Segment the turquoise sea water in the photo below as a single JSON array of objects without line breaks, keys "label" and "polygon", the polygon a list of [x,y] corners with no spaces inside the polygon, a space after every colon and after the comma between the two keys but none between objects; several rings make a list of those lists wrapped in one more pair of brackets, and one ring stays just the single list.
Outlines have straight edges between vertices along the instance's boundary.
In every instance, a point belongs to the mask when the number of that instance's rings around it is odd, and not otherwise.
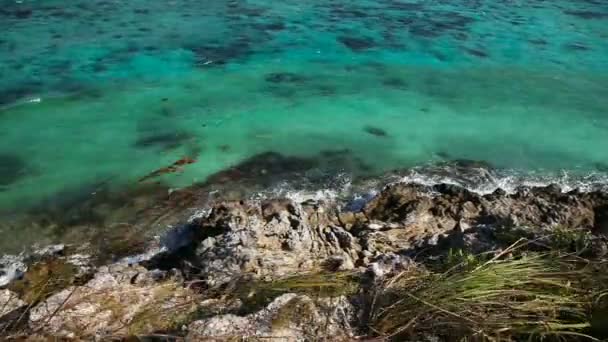
[{"label": "turquoise sea water", "polygon": [[0,1],[0,210],[5,216],[27,210],[68,190],[102,182],[118,188],[135,183],[142,177],[187,155],[198,160],[180,172],[158,178],[171,187],[185,187],[261,153],[274,152],[287,156],[313,158],[339,152],[349,154],[348,162],[326,165],[330,172],[369,175],[441,161],[462,159],[483,161],[499,168],[534,173],[606,174],[608,167],[608,0],[512,1],[476,0],[441,1],[343,0],[276,1],[258,0],[170,0],[156,1],[80,0]]}]

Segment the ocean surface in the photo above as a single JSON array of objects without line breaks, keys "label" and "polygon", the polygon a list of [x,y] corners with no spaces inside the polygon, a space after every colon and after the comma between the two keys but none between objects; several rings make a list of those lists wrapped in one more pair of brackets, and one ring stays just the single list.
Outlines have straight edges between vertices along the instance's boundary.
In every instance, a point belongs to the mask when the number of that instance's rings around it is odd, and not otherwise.
[{"label": "ocean surface", "polygon": [[[318,167],[322,173],[356,179],[443,163],[479,163],[527,178],[603,179],[608,172],[608,0],[505,1],[485,0],[280,0],[157,0],[28,0],[16,1],[0,0],[0,212],[4,221],[39,211],[77,193],[69,207],[94,195],[98,186],[119,189],[159,182],[170,189],[204,182],[241,164],[267,178],[279,180],[284,168],[297,170],[300,163]],[[0,250],[17,249],[34,242],[47,241],[44,228],[51,223],[36,218],[34,228],[25,229],[14,222],[0,225]],[[284,159],[255,168],[257,155]]]}]

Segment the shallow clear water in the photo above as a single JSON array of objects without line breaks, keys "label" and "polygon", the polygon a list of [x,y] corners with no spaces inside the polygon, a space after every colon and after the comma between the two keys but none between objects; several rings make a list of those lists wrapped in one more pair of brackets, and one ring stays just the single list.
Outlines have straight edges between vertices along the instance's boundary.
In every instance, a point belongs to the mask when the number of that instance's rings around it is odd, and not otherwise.
[{"label": "shallow clear water", "polygon": [[7,213],[27,209],[56,193],[105,181],[117,187],[136,183],[138,179],[187,155],[198,160],[179,172],[158,178],[172,186],[188,186],[257,154],[272,151],[291,156],[314,158],[338,151],[349,154],[348,162],[329,165],[330,171],[359,175],[379,174],[389,170],[454,159],[481,160],[500,168],[529,172],[607,173],[608,165],[608,0],[518,1],[470,0],[450,1],[338,0],[282,1],[252,0],[196,1],[90,0],[0,1],[0,210]]}]

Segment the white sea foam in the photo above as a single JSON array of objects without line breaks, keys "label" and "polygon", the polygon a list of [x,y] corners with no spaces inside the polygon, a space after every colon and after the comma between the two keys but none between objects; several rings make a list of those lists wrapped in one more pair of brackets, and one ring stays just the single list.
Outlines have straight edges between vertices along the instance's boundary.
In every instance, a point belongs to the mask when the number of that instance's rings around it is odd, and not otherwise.
[{"label": "white sea foam", "polygon": [[543,187],[553,184],[559,186],[563,192],[568,192],[574,190],[578,190],[582,192],[599,191],[608,191],[608,174],[592,173],[586,175],[574,174],[566,171],[556,174],[547,173],[543,174],[537,173],[526,173],[515,171],[507,171],[493,172],[483,169],[479,169],[478,174],[470,178],[465,177],[456,173],[438,174],[434,172],[426,172],[418,170],[414,170],[406,175],[401,176],[398,180],[390,183],[412,183],[430,186],[440,184],[448,184],[460,186],[477,193],[482,194],[488,194],[500,189],[508,193],[515,193],[519,187]]}]

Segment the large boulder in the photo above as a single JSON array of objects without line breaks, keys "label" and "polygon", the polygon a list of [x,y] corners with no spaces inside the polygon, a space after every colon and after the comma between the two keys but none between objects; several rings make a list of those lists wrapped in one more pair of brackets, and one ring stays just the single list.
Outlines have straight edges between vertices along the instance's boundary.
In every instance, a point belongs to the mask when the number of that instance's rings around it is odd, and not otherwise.
[{"label": "large boulder", "polygon": [[336,269],[353,269],[360,247],[352,235],[329,218],[322,205],[304,205],[285,200],[267,202],[261,205],[233,202],[227,202],[213,208],[210,215],[199,222],[200,228],[205,235],[196,252],[200,269],[200,276],[211,286],[221,285],[243,275],[253,275],[260,278],[268,277],[273,278],[286,276],[319,269],[325,267]]}]

